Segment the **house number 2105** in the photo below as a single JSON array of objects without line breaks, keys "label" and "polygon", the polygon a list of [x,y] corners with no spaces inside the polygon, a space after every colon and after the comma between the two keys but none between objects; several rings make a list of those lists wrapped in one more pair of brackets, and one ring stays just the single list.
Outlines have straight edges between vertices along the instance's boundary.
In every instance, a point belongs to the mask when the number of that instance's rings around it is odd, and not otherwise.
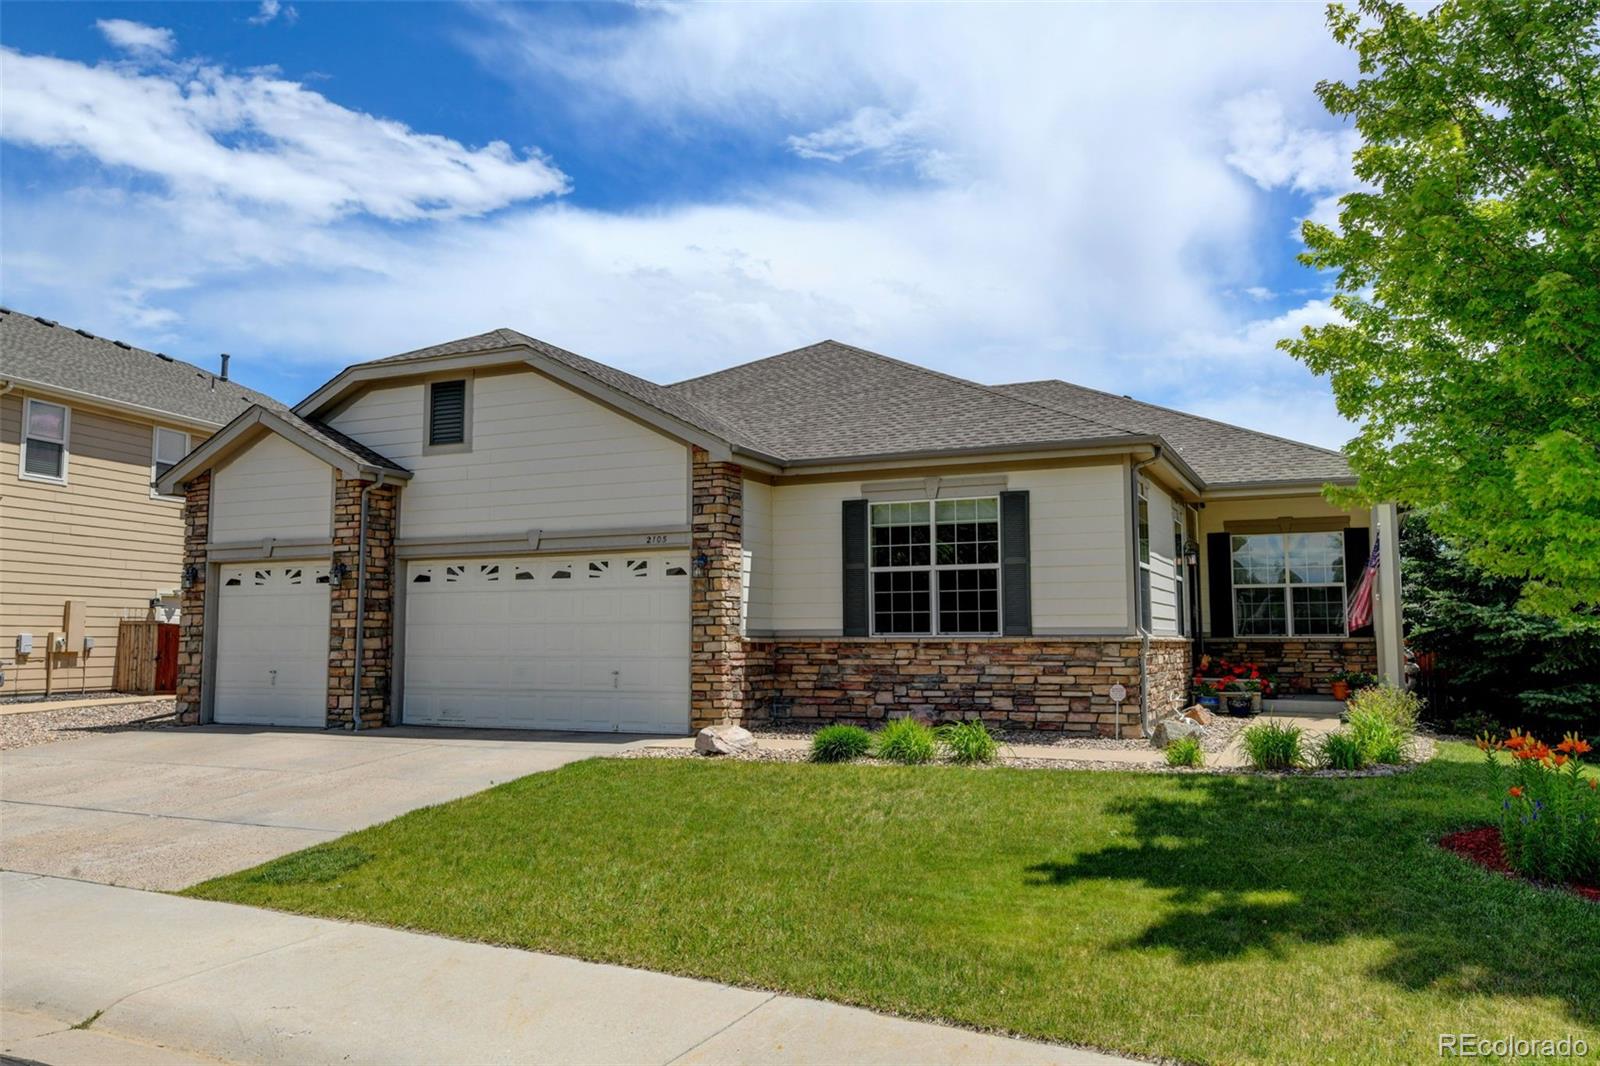
[{"label": "house number 2105", "polygon": [[644,536],[644,541],[645,545],[664,544],[668,543],[668,535],[664,534],[648,534]]}]

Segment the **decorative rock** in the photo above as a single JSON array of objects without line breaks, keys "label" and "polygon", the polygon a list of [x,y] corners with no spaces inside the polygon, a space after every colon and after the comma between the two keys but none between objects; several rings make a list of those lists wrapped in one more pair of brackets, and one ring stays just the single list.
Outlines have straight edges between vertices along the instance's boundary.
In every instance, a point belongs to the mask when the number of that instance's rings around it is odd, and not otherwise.
[{"label": "decorative rock", "polygon": [[745,728],[734,725],[716,725],[702,728],[696,736],[695,745],[696,752],[708,755],[740,754],[753,751],[758,747],[753,735]]},{"label": "decorative rock", "polygon": [[1181,715],[1203,726],[1210,726],[1214,720],[1212,713],[1198,703],[1180,711]]},{"label": "decorative rock", "polygon": [[1197,722],[1181,717],[1175,717],[1158,723],[1152,735],[1152,741],[1156,746],[1164,748],[1177,739],[1185,737],[1202,738],[1206,733],[1206,728]]}]

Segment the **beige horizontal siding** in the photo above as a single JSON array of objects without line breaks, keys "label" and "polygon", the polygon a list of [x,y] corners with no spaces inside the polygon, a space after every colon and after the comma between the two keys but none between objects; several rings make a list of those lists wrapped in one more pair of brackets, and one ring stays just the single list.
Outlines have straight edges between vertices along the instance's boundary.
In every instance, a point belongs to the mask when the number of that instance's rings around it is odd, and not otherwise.
[{"label": "beige horizontal siding", "polygon": [[328,464],[276,434],[267,434],[214,472],[210,519],[210,539],[215,543],[255,541],[268,537],[306,539],[331,537],[334,470]]},{"label": "beige horizontal siding", "polygon": [[401,535],[406,537],[514,533],[685,523],[688,519],[688,448],[533,372],[525,370],[477,377],[470,382],[470,452],[429,453],[424,449],[425,385],[418,383],[371,389],[332,417],[333,426],[415,472],[402,493]]},{"label": "beige horizontal siding", "polygon": [[[11,660],[5,692],[26,692],[43,690],[45,634],[62,631],[64,601],[76,598],[84,603],[87,633],[97,644],[92,654],[57,656],[56,685],[63,690],[107,688],[111,683],[118,623],[124,617],[145,617],[150,598],[180,585],[184,509],[179,501],[150,498],[150,467],[154,424],[71,402],[66,486],[22,479],[18,475],[23,400],[27,394],[14,391],[0,398],[0,659]],[[15,640],[20,631],[34,634],[35,655],[16,663]],[[45,394],[37,398],[63,403]]]}]

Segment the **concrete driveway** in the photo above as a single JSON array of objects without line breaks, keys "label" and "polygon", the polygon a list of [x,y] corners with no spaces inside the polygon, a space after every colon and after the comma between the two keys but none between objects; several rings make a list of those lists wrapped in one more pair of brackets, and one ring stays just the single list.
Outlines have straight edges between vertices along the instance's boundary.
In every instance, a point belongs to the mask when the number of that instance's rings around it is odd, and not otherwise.
[{"label": "concrete driveway", "polygon": [[0,752],[0,868],[141,888],[171,890],[247,867],[413,810],[476,792],[501,782],[614,750],[640,738],[628,735],[402,728],[360,734],[218,726],[121,733]]}]

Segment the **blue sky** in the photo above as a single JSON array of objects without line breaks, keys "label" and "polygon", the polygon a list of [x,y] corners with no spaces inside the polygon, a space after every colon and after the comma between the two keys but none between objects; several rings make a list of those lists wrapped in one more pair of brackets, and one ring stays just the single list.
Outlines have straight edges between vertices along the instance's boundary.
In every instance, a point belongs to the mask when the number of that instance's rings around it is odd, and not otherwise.
[{"label": "blue sky", "polygon": [[1328,321],[1328,280],[1296,264],[1298,220],[1333,217],[1335,197],[1351,189],[1352,132],[1323,112],[1311,91],[1317,79],[1351,75],[1351,59],[1328,39],[1318,5],[554,5],[267,2],[248,4],[4,3],[0,19],[0,298],[6,305],[210,365],[227,350],[237,378],[293,402],[343,365],[506,325],[659,381],[672,381],[831,337],[990,383],[1054,376],[1332,446],[1349,436],[1325,388],[1272,344],[1303,324]]}]

